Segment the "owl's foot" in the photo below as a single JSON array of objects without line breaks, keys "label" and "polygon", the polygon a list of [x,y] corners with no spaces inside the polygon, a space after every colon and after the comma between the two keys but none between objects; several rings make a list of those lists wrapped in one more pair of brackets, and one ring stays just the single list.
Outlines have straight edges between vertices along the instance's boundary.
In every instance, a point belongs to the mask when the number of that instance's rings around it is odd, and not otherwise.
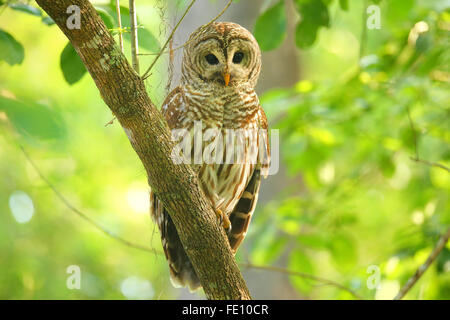
[{"label": "owl's foot", "polygon": [[215,212],[217,216],[217,217],[227,233],[229,231],[231,227],[231,223],[229,219],[228,215],[224,214],[222,210],[218,209],[216,209]]}]

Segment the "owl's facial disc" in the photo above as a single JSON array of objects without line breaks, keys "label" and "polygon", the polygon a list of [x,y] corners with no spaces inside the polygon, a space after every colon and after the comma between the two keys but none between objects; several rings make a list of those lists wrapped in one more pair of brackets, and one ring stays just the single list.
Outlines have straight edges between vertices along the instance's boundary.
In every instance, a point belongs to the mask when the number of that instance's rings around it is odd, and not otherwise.
[{"label": "owl's facial disc", "polygon": [[254,67],[253,62],[255,58],[254,53],[247,40],[236,39],[232,40],[227,50],[227,65],[228,71],[231,76],[231,82],[236,85],[248,82],[251,71]]},{"label": "owl's facial disc", "polygon": [[184,78],[186,82],[200,80],[209,84],[225,87],[237,87],[243,85],[255,86],[259,75],[261,60],[260,51],[257,42],[247,30],[242,30],[235,26],[236,29],[230,28],[224,35],[220,29],[215,30],[214,28],[196,43],[188,47],[184,57],[185,73],[190,69],[189,77]]},{"label": "owl's facial disc", "polygon": [[221,48],[221,45],[217,39],[209,39],[199,43],[196,47],[195,52],[196,50],[195,60],[193,64],[195,67],[195,71],[200,79],[210,82],[214,82],[218,81],[224,83],[223,70],[225,69],[226,63],[224,52]]},{"label": "owl's facial disc", "polygon": [[212,50],[200,54],[204,56],[202,63],[202,67],[201,78],[210,81],[219,83],[225,86],[233,86],[243,82],[247,82],[251,67],[251,51],[244,45],[240,44],[237,46],[230,46],[226,52],[222,49]]}]

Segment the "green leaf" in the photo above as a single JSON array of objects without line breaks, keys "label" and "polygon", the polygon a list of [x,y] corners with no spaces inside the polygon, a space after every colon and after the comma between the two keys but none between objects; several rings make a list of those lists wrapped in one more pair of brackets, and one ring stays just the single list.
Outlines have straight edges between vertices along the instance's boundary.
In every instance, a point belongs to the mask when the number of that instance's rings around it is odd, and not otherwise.
[{"label": "green leaf", "polygon": [[280,237],[277,233],[276,227],[272,224],[257,235],[253,243],[254,247],[251,254],[251,259],[254,263],[259,264],[269,264],[279,257],[285,247],[287,240],[285,237]]},{"label": "green leaf", "polygon": [[[158,39],[154,36],[152,32],[138,25],[138,36],[139,48],[147,50],[151,52],[157,52],[161,49]],[[130,25],[129,8],[121,6],[120,9],[122,28],[127,28],[129,32],[124,32],[123,35],[124,40],[130,42],[131,40],[131,36],[129,31]],[[111,5],[99,5],[95,6],[95,7],[99,13],[99,10],[106,12],[113,20],[111,29],[118,27],[118,21],[116,12],[115,5],[109,4]],[[139,18],[138,23],[139,25]]]},{"label": "green leaf", "polygon": [[298,240],[303,246],[307,246],[316,249],[326,249],[328,246],[328,239],[325,237],[318,234],[303,234],[298,236]]},{"label": "green leaf", "polygon": [[138,35],[139,47],[150,51],[151,52],[159,52],[160,50],[160,44],[157,38],[148,30],[144,28],[139,28],[138,31]]},{"label": "green leaf", "polygon": [[386,8],[383,12],[387,13],[382,18],[387,21],[388,24],[394,28],[397,28],[411,24],[409,20],[413,15],[415,4],[415,0],[403,0],[399,1],[386,1]]},{"label": "green leaf", "polygon": [[69,42],[65,47],[62,52],[60,58],[60,66],[64,76],[65,80],[71,85],[79,81],[87,71],[83,63],[73,47]]},{"label": "green leaf", "polygon": [[346,271],[352,269],[355,265],[357,258],[357,253],[355,243],[349,236],[342,234],[334,235],[329,243],[329,249],[334,263],[337,268],[342,271]]},{"label": "green leaf", "polygon": [[342,10],[347,11],[348,11],[349,7],[348,4],[348,0],[339,0],[339,4]]},{"label": "green leaf", "polygon": [[[140,27],[138,29],[138,40],[139,48],[147,50],[154,53],[159,52],[160,48],[160,44],[157,38],[148,30],[144,28]],[[131,42],[131,36],[130,32],[123,33],[123,35],[124,41]]]},{"label": "green leaf", "polygon": [[[379,167],[384,175],[389,178],[392,177],[395,172],[395,165],[393,161],[392,156],[390,153],[386,152],[379,152],[381,153],[377,155],[377,159]],[[406,131],[405,133],[409,135],[410,135],[410,131]]]},{"label": "green leaf", "polygon": [[101,8],[96,8],[96,10],[99,15],[105,24],[108,29],[113,29],[114,27],[114,20],[109,13],[105,9]]},{"label": "green leaf", "polygon": [[16,41],[12,35],[1,29],[0,30],[0,60],[3,60],[10,65],[21,64],[24,59],[24,49],[22,45],[17,41]]},{"label": "green leaf", "polygon": [[59,113],[43,105],[29,101],[25,102],[0,96],[0,110],[5,111],[10,120],[19,133],[28,138],[41,139],[55,139],[64,137],[66,133],[62,118]]},{"label": "green leaf", "polygon": [[11,9],[23,12],[36,16],[42,16],[42,14],[41,10],[33,6],[27,5],[28,4],[17,3],[13,3],[15,4],[10,4],[8,5]]},{"label": "green leaf", "polygon": [[261,50],[266,51],[272,50],[278,47],[282,43],[286,36],[286,29],[287,25],[284,1],[282,0],[276,4],[263,13],[257,20],[255,25],[254,32],[255,37],[258,42],[260,46]]},{"label": "green leaf", "polygon": [[303,0],[296,0],[297,8],[301,16],[301,20],[296,29],[295,37],[296,45],[302,49],[310,47],[314,43],[317,36],[318,29],[322,26],[329,27],[329,18],[328,9],[326,5],[320,0],[311,0],[307,1]]},{"label": "green leaf", "polygon": [[433,45],[433,40],[431,36],[429,34],[425,33],[426,34],[419,34],[419,36],[416,41],[415,46],[417,52],[423,54],[427,52]]},{"label": "green leaf", "polygon": [[51,17],[47,16],[45,17],[43,17],[41,21],[48,26],[54,25],[55,23],[53,19]]},{"label": "green leaf", "polygon": [[[302,252],[298,250],[294,250],[289,256],[288,269],[297,272],[312,275],[314,274],[314,268],[308,257]],[[309,279],[303,277],[291,275],[290,280],[293,285],[299,292],[304,293],[308,293],[312,289],[313,281]]]},{"label": "green leaf", "polygon": [[[130,27],[130,15],[128,7],[120,6],[120,12],[122,27]],[[113,17],[115,22],[115,26],[118,26],[118,21],[117,17],[115,4],[111,4],[108,6],[104,6],[98,5],[100,6],[95,6],[96,8],[100,8],[99,7],[104,9]]]},{"label": "green leaf", "polygon": [[302,49],[308,48],[308,47],[312,46],[315,41],[317,35],[317,31],[318,29],[313,25],[308,24],[304,23],[299,23],[296,29],[295,38],[295,42],[298,47]]}]

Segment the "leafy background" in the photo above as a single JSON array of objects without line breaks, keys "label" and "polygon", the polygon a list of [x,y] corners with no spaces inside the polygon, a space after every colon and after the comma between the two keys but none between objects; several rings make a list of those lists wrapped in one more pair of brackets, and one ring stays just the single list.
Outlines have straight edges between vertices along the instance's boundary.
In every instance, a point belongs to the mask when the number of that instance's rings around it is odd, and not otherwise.
[{"label": "leafy background", "polygon": [[[440,236],[450,225],[450,173],[443,169],[413,159],[418,158],[450,167],[449,40],[450,20],[449,1],[403,0],[358,1],[354,0],[242,0],[234,2],[222,19],[240,23],[253,31],[263,51],[263,71],[258,91],[272,128],[280,130],[280,172],[264,181],[259,204],[246,240],[237,255],[239,261],[264,266],[274,266],[336,281],[367,299],[391,299],[427,257]],[[74,50],[51,20],[34,3],[2,0],[0,11],[0,299],[150,299],[203,298],[203,293],[190,294],[186,289],[172,289],[164,257],[118,243],[73,213],[39,176],[21,150],[21,145],[43,173],[71,203],[112,234],[148,247],[160,248],[158,231],[148,217],[148,190],[144,171],[120,126],[115,122],[106,126],[112,117]],[[251,268],[242,268],[254,298],[317,299],[354,299],[348,291],[301,277]],[[157,52],[189,1],[138,1],[140,51],[145,54]],[[448,244],[437,260],[405,298],[411,299],[450,299],[450,248]],[[168,69],[167,57],[161,60],[147,82],[148,92],[159,105],[167,92],[166,84],[176,85],[181,51],[177,51],[174,68]],[[182,44],[187,34],[216,15],[228,1],[198,0],[191,15],[181,26],[175,41]],[[119,31],[113,6],[107,1],[92,1],[111,32],[117,37]],[[80,265],[82,275],[81,290],[69,290],[66,285],[69,265]],[[380,29],[366,28],[368,5],[380,6]],[[121,1],[123,26],[129,26],[127,1]],[[140,57],[143,70],[150,64],[154,56],[144,55]],[[129,33],[125,31],[125,49],[129,58]]]}]

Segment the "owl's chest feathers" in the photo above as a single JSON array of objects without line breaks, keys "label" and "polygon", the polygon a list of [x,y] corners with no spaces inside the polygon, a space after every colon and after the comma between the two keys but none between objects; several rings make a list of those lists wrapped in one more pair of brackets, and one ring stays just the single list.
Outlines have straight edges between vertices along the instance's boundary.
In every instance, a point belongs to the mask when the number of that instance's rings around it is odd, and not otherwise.
[{"label": "owl's chest feathers", "polygon": [[246,128],[251,119],[256,116],[259,108],[259,100],[253,88],[215,87],[210,88],[206,87],[201,88],[197,88],[186,86],[183,93],[184,101],[191,119],[202,121],[206,127],[214,127],[228,129]]},{"label": "owl's chest feathers", "polygon": [[[253,120],[258,117],[259,107],[259,100],[253,88],[199,88],[184,86],[182,94],[185,111],[181,127],[193,129],[195,121],[201,120],[203,129],[212,128],[222,129],[223,141],[227,141],[227,129],[256,129],[257,122]],[[254,164],[241,162],[235,160],[231,163],[221,163],[203,164],[195,166],[201,180],[202,189],[215,207],[229,214],[235,206],[250,178],[254,168]],[[244,143],[240,161],[247,159],[250,146],[256,142],[246,135],[244,139]],[[225,146],[224,153],[224,160],[229,152],[236,154],[240,150],[229,150]]]}]

